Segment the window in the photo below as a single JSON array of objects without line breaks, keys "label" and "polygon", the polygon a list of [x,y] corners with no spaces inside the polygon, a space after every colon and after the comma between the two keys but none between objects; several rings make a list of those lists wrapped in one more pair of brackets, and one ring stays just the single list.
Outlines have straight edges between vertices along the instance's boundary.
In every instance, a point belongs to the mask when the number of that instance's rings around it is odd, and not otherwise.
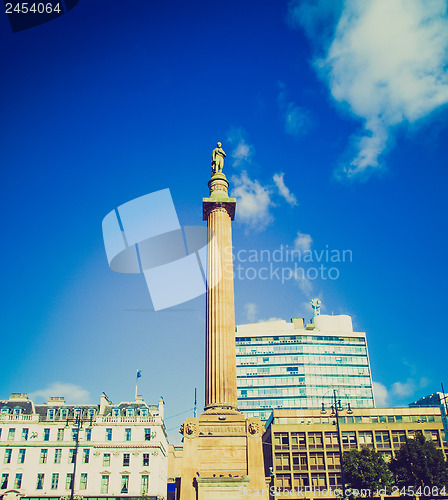
[{"label": "window", "polygon": [[4,461],[3,462],[4,464],[8,464],[11,463],[12,449],[5,449]]},{"label": "window", "polygon": [[83,454],[82,463],[88,464],[89,462],[90,453],[90,449],[83,449]]},{"label": "window", "polygon": [[69,453],[68,463],[75,463],[76,457],[76,451],[75,449],[71,449],[70,448]]},{"label": "window", "polygon": [[80,490],[86,490],[87,488],[87,473],[81,473],[80,482]]},{"label": "window", "polygon": [[390,436],[388,431],[375,431],[375,437],[376,445],[378,449],[383,448],[390,448],[391,446],[390,440]]},{"label": "window", "polygon": [[71,436],[72,441],[77,441],[78,439],[79,432],[78,429],[72,429]]},{"label": "window", "polygon": [[308,433],[309,447],[310,449],[323,448],[323,444],[322,433],[320,432],[310,432]]},{"label": "window", "polygon": [[148,467],[149,465],[149,453],[144,453],[143,456],[143,464],[141,464],[145,467]]},{"label": "window", "polygon": [[17,473],[15,476],[14,484],[14,488],[16,489],[20,489],[22,484],[22,477],[23,477],[22,473]]},{"label": "window", "polygon": [[61,409],[60,413],[60,417],[62,420],[67,419],[68,414],[68,410],[66,409]]},{"label": "window", "polygon": [[131,430],[130,428],[126,428],[125,431],[125,441],[131,441]]},{"label": "window", "polygon": [[342,432],[342,444],[343,448],[356,448],[357,446],[356,437],[356,433],[353,431],[349,431],[347,432]]},{"label": "window", "polygon": [[307,457],[306,453],[293,453],[292,456],[293,470],[308,470]]},{"label": "window", "polygon": [[291,448],[292,450],[299,449],[306,449],[306,436],[304,432],[292,432],[291,435]]},{"label": "window", "polygon": [[43,464],[47,463],[48,449],[41,449],[40,454],[39,464]]},{"label": "window", "polygon": [[274,433],[274,437],[275,449],[288,449],[289,447],[289,437],[288,433]]},{"label": "window", "polygon": [[321,489],[326,487],[325,474],[319,473],[317,474],[311,474],[311,485],[317,489]]},{"label": "window", "polygon": [[120,409],[118,408],[113,408],[112,411],[112,416],[115,417],[119,417],[120,415]]},{"label": "window", "polygon": [[58,487],[59,478],[59,474],[57,473],[53,473],[52,475],[51,484],[51,488],[52,490],[56,490]]},{"label": "window", "polygon": [[142,408],[140,411],[140,415],[143,417],[147,417],[148,415],[148,409],[146,408]]},{"label": "window", "polygon": [[61,463],[61,459],[62,449],[55,449],[54,463],[57,464]]},{"label": "window", "polygon": [[406,442],[406,432],[404,431],[392,431],[392,437],[393,447],[395,448],[399,448],[400,446]]},{"label": "window", "polygon": [[86,428],[85,431],[85,440],[87,441],[91,441],[91,439],[92,429],[90,428]]},{"label": "window", "polygon": [[112,428],[106,428],[106,441],[112,441]]},{"label": "window", "polygon": [[15,428],[9,428],[8,433],[8,438],[7,438],[9,441],[14,440],[15,436]]},{"label": "window", "polygon": [[124,453],[123,456],[123,466],[129,466],[130,464],[130,454],[128,453]]},{"label": "window", "polygon": [[49,428],[45,428],[44,430],[44,434],[43,439],[45,441],[49,441],[50,434],[50,430]]},{"label": "window", "polygon": [[66,476],[66,480],[65,489],[67,490],[71,490],[73,482],[73,475],[72,473],[68,473]]},{"label": "window", "polygon": [[57,441],[63,441],[64,439],[64,428],[59,428],[57,431]]},{"label": "window", "polygon": [[327,452],[327,468],[335,470],[336,469],[340,469],[340,457],[338,453],[334,452]]},{"label": "window", "polygon": [[93,409],[89,409],[88,412],[88,416],[91,421],[93,419],[95,414],[95,410]]},{"label": "window", "polygon": [[101,488],[100,493],[103,494],[108,494],[109,480],[109,476],[107,475],[102,475],[101,480]]},{"label": "window", "polygon": [[370,431],[359,431],[358,436],[359,441],[359,445],[362,447],[373,447],[373,433]]},{"label": "window", "polygon": [[25,461],[25,457],[26,449],[19,449],[18,458],[17,464],[23,464]]},{"label": "window", "polygon": [[14,415],[21,415],[22,413],[22,408],[17,406],[18,407],[14,407],[13,412]]},{"label": "window", "polygon": [[313,470],[322,470],[325,468],[324,463],[324,454],[322,453],[310,453],[310,469]]},{"label": "window", "polygon": [[276,486],[280,487],[281,488],[291,488],[291,476],[288,474],[277,474],[277,482]]},{"label": "window", "polygon": [[338,436],[337,432],[325,432],[325,440],[326,448],[333,448],[338,447]]},{"label": "window", "polygon": [[145,428],[145,439],[146,441],[150,441],[151,439],[151,429],[149,428]]},{"label": "window", "polygon": [[426,430],[424,431],[425,437],[428,441],[432,441],[437,447],[440,447],[440,442],[438,432],[437,430]]},{"label": "window", "polygon": [[55,416],[55,410],[53,409],[48,409],[47,415],[47,419],[50,420],[54,420]]},{"label": "window", "polygon": [[109,453],[105,453],[103,456],[103,467],[109,467],[110,465],[110,461],[111,455]]},{"label": "window", "polygon": [[6,407],[2,407],[1,412],[2,415],[8,415],[9,413],[9,409]]},{"label": "window", "polygon": [[39,490],[43,489],[44,481],[44,475],[43,473],[39,473],[37,476],[37,480],[36,489]]},{"label": "window", "polygon": [[275,456],[275,470],[280,471],[286,470],[290,470],[290,460],[289,453],[276,453]]},{"label": "window", "polygon": [[130,407],[129,406],[126,410],[126,416],[129,417],[133,417],[134,415],[134,408]]},{"label": "window", "polygon": [[29,429],[27,428],[23,428],[22,430],[21,437],[22,441],[27,441],[28,439]]},{"label": "window", "polygon": [[294,474],[293,477],[294,483],[294,487],[297,488],[302,488],[308,486],[309,486],[309,481],[308,474]]},{"label": "window", "polygon": [[82,417],[81,416],[81,409],[78,408],[74,410],[74,415],[75,419],[78,418]]},{"label": "window", "polygon": [[121,494],[127,494],[128,492],[129,480],[129,476],[127,475],[122,475],[121,484]]},{"label": "window", "polygon": [[8,480],[9,474],[2,474],[0,486],[0,489],[7,489],[8,485]]},{"label": "window", "polygon": [[143,494],[147,494],[148,490],[149,482],[149,476],[147,475],[142,475],[141,478],[141,493]]},{"label": "window", "polygon": [[339,488],[342,486],[341,481],[340,474],[330,473],[329,474],[329,486],[332,487],[333,487],[333,489]]}]

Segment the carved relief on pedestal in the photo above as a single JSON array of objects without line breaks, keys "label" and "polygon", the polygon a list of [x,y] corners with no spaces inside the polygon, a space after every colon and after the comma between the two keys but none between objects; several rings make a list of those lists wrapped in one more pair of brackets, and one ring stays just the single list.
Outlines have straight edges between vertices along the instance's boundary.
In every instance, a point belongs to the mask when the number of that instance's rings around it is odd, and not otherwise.
[{"label": "carved relief on pedestal", "polygon": [[250,434],[255,436],[256,435],[259,433],[259,424],[255,422],[250,422],[248,425],[248,430]]},{"label": "carved relief on pedestal", "polygon": [[196,432],[196,424],[192,423],[193,422],[188,422],[185,427],[185,434],[188,436],[192,437]]}]

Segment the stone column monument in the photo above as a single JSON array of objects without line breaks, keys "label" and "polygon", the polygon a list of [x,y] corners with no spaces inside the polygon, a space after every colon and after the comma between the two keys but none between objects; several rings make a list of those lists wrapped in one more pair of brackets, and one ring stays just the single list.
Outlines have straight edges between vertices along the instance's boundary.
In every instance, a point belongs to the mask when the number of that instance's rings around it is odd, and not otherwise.
[{"label": "stone column monument", "polygon": [[206,408],[199,418],[188,418],[180,429],[183,436],[183,462],[181,480],[181,500],[232,500],[255,496],[268,498],[263,459],[262,442],[263,426],[258,418],[245,418],[237,409],[234,301],[231,222],[234,218],[236,200],[228,197],[228,182],[222,170],[225,154],[219,142],[213,153],[212,169],[213,174],[209,182],[210,196],[203,199],[203,219],[207,220],[209,240],[207,266],[206,335]]}]

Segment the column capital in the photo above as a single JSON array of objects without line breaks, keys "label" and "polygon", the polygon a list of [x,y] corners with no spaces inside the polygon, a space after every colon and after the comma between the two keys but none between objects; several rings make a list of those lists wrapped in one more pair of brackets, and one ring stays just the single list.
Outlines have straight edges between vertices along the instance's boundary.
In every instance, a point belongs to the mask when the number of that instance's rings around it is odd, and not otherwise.
[{"label": "column capital", "polygon": [[221,208],[226,210],[232,220],[234,220],[236,201],[236,199],[228,197],[228,189],[229,183],[226,177],[221,171],[217,173],[213,174],[208,183],[210,194],[209,198],[203,198],[203,220],[207,220],[209,215],[214,209]]}]

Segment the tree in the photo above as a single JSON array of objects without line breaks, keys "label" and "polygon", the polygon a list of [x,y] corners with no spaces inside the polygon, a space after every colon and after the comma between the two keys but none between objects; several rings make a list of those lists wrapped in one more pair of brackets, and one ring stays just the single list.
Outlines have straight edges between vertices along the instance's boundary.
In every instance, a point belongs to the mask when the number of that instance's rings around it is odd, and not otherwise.
[{"label": "tree", "polygon": [[432,441],[427,441],[421,432],[417,432],[414,438],[408,438],[396,453],[396,457],[391,461],[390,468],[394,475],[398,487],[407,487],[412,486],[416,488],[427,486],[435,486],[442,488],[448,485],[448,472],[447,463],[441,450],[437,448]]},{"label": "tree", "polygon": [[374,496],[379,489],[385,489],[389,490],[391,478],[391,473],[387,464],[380,453],[368,448],[364,448],[359,451],[355,449],[345,452],[342,457],[346,482],[349,483],[351,489],[355,489],[365,496]]}]

